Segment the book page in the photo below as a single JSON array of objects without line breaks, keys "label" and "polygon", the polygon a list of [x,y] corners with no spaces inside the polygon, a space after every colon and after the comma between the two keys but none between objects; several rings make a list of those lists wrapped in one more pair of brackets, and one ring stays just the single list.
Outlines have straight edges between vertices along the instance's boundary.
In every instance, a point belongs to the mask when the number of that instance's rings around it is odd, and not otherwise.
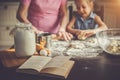
[{"label": "book page", "polygon": [[67,77],[69,74],[74,64],[74,61],[70,61],[70,60],[65,63],[65,64],[58,68],[47,68],[41,71],[42,74],[46,76],[56,77],[61,78],[67,78]]},{"label": "book page", "polygon": [[[52,58],[51,57],[39,56],[33,56],[29,58],[23,65],[18,68],[18,73],[20,69],[22,71],[26,70],[27,70],[31,69],[29,70],[33,69],[39,72]],[[25,71],[26,72],[28,71]]]},{"label": "book page", "polygon": [[68,56],[57,56],[53,58],[49,61],[49,63],[45,65],[43,69],[47,68],[51,68],[49,67],[54,68],[58,68],[62,66],[68,61],[70,61],[68,60],[72,57]]}]

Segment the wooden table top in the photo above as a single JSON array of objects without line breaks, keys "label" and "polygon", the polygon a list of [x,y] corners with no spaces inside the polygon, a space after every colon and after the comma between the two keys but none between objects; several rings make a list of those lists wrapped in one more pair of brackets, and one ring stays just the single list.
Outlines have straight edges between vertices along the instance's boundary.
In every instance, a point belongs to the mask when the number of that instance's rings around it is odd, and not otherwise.
[{"label": "wooden table top", "polygon": [[[120,56],[116,56],[110,55],[104,52],[102,53],[98,56],[95,58],[82,58],[78,60],[75,61],[75,64],[70,74],[66,80],[120,80]],[[15,56],[15,54],[14,49],[7,49],[9,50],[0,51],[0,58],[3,65],[3,66],[8,68],[9,69],[3,68],[1,68],[0,79],[5,80],[44,80],[42,79],[47,80],[59,80],[57,79],[52,79],[44,77],[32,76],[33,75],[17,74],[16,72],[16,67],[14,66],[18,66],[20,65],[28,59],[26,58],[19,58]],[[11,67],[15,67],[15,68],[11,68]],[[7,74],[7,78],[6,76]]]},{"label": "wooden table top", "polygon": [[0,58],[3,65],[3,66],[8,68],[13,67],[19,66],[25,62],[29,57],[26,57],[22,58],[24,57],[20,58],[22,57],[17,57],[15,54],[15,49],[5,49],[7,50],[0,51]]}]

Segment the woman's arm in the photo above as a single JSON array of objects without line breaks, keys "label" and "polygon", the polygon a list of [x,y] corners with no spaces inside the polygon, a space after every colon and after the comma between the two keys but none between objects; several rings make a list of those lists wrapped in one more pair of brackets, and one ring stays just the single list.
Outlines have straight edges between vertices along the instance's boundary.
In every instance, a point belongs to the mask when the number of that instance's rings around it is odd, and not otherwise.
[{"label": "woman's arm", "polygon": [[60,12],[59,10],[60,14],[60,27],[61,25],[60,30],[64,30],[65,32],[67,23],[68,22],[67,17],[68,16],[67,13],[67,9],[66,5],[61,5],[60,8]]},{"label": "woman's arm", "polygon": [[27,19],[27,17],[29,5],[24,5],[20,3],[17,13],[16,17],[20,22],[29,23],[31,22]]},{"label": "woman's arm", "polygon": [[63,5],[63,3],[60,7],[60,12],[59,10],[60,14],[60,19],[61,17],[60,22],[60,28],[58,32],[58,36],[64,38],[66,40],[71,40],[72,36],[70,33],[66,32],[66,27],[68,22],[67,17],[67,11],[66,4]]},{"label": "woman's arm", "polygon": [[[32,24],[28,19],[27,17],[28,11],[30,5],[24,5],[20,3],[17,13],[16,18],[21,22],[27,23],[30,24],[28,23]],[[42,33],[42,31],[40,31],[32,25],[32,29],[37,33]]]}]

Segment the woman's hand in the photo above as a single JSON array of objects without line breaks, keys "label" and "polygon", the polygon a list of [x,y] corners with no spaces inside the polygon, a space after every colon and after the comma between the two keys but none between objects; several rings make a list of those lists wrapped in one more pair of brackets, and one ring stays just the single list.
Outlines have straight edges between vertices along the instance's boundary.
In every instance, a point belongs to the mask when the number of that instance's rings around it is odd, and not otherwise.
[{"label": "woman's hand", "polygon": [[63,30],[62,30],[57,33],[58,37],[61,37],[59,38],[63,39],[67,41],[72,39],[73,37],[73,35]]}]

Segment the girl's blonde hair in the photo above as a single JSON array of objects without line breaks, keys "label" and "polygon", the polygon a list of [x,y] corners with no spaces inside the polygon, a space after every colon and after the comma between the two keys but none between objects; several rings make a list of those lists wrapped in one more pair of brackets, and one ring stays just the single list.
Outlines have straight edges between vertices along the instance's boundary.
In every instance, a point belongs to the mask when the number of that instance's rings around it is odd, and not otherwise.
[{"label": "girl's blonde hair", "polygon": [[[85,1],[89,4],[89,2],[93,11],[94,9],[94,1],[96,0],[82,0]],[[75,2],[78,1],[80,0],[75,0]]]}]

